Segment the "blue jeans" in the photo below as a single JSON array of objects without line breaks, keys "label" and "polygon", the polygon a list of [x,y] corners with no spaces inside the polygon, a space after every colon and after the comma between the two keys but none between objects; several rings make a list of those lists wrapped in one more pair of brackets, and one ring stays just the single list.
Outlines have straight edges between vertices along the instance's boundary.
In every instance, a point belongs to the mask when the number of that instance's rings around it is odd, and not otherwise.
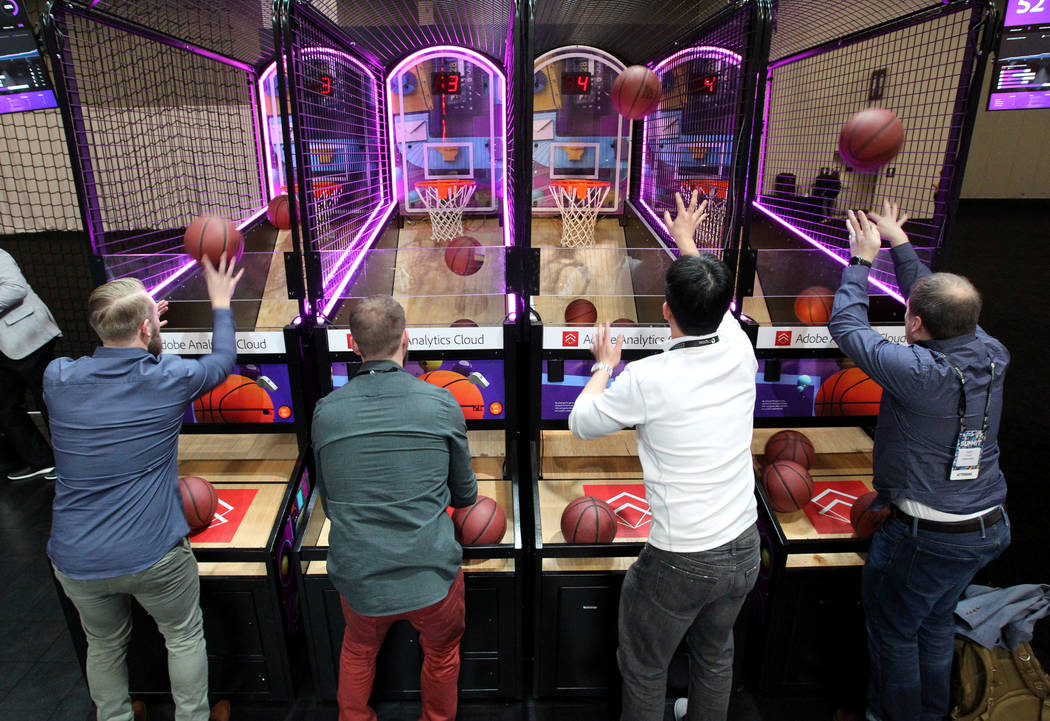
[{"label": "blue jeans", "polygon": [[758,532],[753,525],[733,541],[714,549],[692,553],[674,553],[658,549],[647,544],[627,573],[622,589],[619,608],[619,644],[617,658],[623,681],[621,721],[663,721],[668,665],[682,638],[686,640],[690,657],[689,701],[686,721],[725,721],[732,683],[733,627],[743,602],[756,581],[760,557]]},{"label": "blue jeans", "polygon": [[949,712],[949,692],[954,636],[953,612],[958,601],[978,570],[1000,555],[1010,542],[1009,521],[1004,512],[1003,519],[981,530],[964,533],[948,533],[917,529],[891,516],[874,536],[862,575],[862,596],[868,634],[871,672],[868,694],[868,716],[878,721],[942,721]]}]

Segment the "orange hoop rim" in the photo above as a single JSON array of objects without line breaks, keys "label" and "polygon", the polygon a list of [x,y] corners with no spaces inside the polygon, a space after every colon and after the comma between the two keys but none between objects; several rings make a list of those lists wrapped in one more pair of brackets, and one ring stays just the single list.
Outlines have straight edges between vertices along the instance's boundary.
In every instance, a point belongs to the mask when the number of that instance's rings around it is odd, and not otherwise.
[{"label": "orange hoop rim", "polygon": [[418,193],[421,188],[431,188],[437,190],[441,199],[447,198],[452,191],[475,186],[477,182],[471,178],[450,178],[446,179],[427,179],[418,181],[414,184]]},{"label": "orange hoop rim", "polygon": [[712,190],[716,190],[716,196],[723,199],[727,197],[730,181],[725,179],[681,178],[679,181],[679,187],[700,191],[706,193]]}]

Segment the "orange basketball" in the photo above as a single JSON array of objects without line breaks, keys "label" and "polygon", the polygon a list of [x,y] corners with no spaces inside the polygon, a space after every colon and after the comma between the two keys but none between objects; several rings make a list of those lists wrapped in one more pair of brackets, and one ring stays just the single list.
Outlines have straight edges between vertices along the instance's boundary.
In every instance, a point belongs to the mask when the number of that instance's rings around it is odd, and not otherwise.
[{"label": "orange basketball", "polygon": [[450,327],[478,327],[478,324],[474,321],[467,318],[457,319],[457,320],[450,323]]},{"label": "orange basketball", "polygon": [[217,216],[202,216],[195,219],[187,228],[184,235],[184,246],[185,252],[199,262],[206,255],[215,267],[219,265],[221,255],[224,251],[230,261],[240,257],[243,250],[243,236],[230,219]]},{"label": "orange basketball", "polygon": [[470,236],[459,236],[450,241],[444,253],[445,263],[453,273],[463,276],[472,275],[480,270],[484,262],[484,251],[480,250],[481,246],[480,242]]},{"label": "orange basketball", "polygon": [[455,510],[452,515],[456,538],[464,546],[497,544],[502,541],[506,528],[507,519],[504,511],[495,500],[487,496],[479,495],[473,505]]},{"label": "orange basketball", "polygon": [[232,374],[215,388],[196,399],[193,403],[194,416],[199,423],[272,423],[274,419],[274,403],[266,390],[247,377],[236,374]]},{"label": "orange basketball", "polygon": [[780,460],[769,464],[763,471],[762,480],[766,495],[773,509],[779,512],[788,513],[799,510],[812,500],[813,490],[813,482],[807,470],[796,462]]},{"label": "orange basketball", "polygon": [[456,399],[466,419],[483,419],[485,406],[481,390],[460,373],[444,370],[435,370],[423,374],[418,378],[434,385],[448,389]]},{"label": "orange basketball", "polygon": [[780,460],[786,460],[795,462],[809,470],[815,457],[815,451],[812,442],[803,434],[794,430],[782,430],[771,436],[765,445],[764,456],[766,463],[770,463]]},{"label": "orange basketball", "polygon": [[637,120],[646,117],[656,109],[661,99],[662,89],[659,77],[647,67],[640,65],[633,65],[622,71],[614,82],[611,93],[613,104],[619,114],[628,119]]},{"label": "orange basketball", "polygon": [[861,496],[855,500],[851,507],[850,516],[851,523],[854,528],[856,535],[865,538],[871,537],[878,529],[890,514],[890,507],[887,506],[878,510],[870,510],[870,506],[877,496],[877,492],[873,491]]},{"label": "orange basketball", "polygon": [[570,302],[566,307],[564,314],[565,321],[569,324],[582,324],[587,325],[594,324],[597,320],[597,311],[595,306],[589,300],[578,298]]},{"label": "orange basketball", "polygon": [[615,539],[618,525],[615,513],[606,501],[592,496],[585,496],[577,498],[568,504],[562,513],[560,525],[565,540],[569,543],[609,543]]},{"label": "orange basketball", "polygon": [[287,193],[273,197],[269,203],[267,209],[267,217],[271,224],[280,229],[290,229],[291,225],[290,222],[289,201]]},{"label": "orange basketball", "polygon": [[191,534],[200,532],[209,526],[217,506],[217,496],[214,487],[205,479],[195,476],[179,477],[179,483],[184,512]]},{"label": "orange basketball", "polygon": [[878,414],[883,389],[858,367],[852,367],[834,373],[823,382],[818,390],[815,401],[815,416],[854,416]]},{"label": "orange basketball", "polygon": [[632,327],[636,326],[635,321],[627,318],[620,318],[612,321],[611,326],[614,327]]},{"label": "orange basketball", "polygon": [[839,152],[843,160],[853,168],[863,171],[874,171],[891,161],[898,153],[904,141],[904,126],[892,111],[884,108],[868,108],[853,115],[841,129],[839,137]]},{"label": "orange basketball", "polygon": [[796,299],[794,303],[794,312],[799,321],[807,325],[825,325],[829,320],[833,304],[834,292],[824,286],[813,286],[803,290]]}]

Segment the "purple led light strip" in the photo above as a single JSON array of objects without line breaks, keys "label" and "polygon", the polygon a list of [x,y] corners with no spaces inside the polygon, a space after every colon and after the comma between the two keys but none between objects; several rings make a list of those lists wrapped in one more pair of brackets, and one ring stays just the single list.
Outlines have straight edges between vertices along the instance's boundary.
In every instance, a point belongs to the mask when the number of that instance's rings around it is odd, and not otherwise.
[{"label": "purple led light strip", "polygon": [[[697,46],[683,49],[662,60],[652,68],[658,74],[681,58],[701,56],[702,57],[721,56],[738,66],[742,63],[742,56],[732,51],[714,46]],[[648,146],[649,115],[643,121],[642,158],[639,205],[645,209],[656,221],[658,227],[663,228],[663,223],[657,216],[646,200],[647,196],[655,199],[655,192],[648,174],[648,165],[646,161]]]},{"label": "purple led light strip", "polygon": [[[760,210],[797,236],[815,247],[843,266],[849,265],[847,259],[831,251],[826,246],[780,217],[772,210],[764,206],[756,200],[752,203],[754,207]],[[895,289],[883,282],[869,276],[868,281],[873,285],[884,291],[888,295],[894,298],[903,304],[906,302],[902,295]]]},{"label": "purple led light strip", "polygon": [[322,316],[327,317],[336,304],[349,281],[366,256],[364,250],[373,243],[396,207],[396,201],[391,201],[380,216],[372,229],[363,231],[360,237],[364,237],[364,242],[359,245],[361,250],[348,268],[321,312]]},{"label": "purple led light strip", "polygon": [[[169,285],[176,279],[184,274],[198,262],[191,260],[184,264],[160,283],[152,288],[147,289],[147,293],[152,297],[156,297],[159,292]],[[236,224],[237,230],[242,230],[253,223],[254,221],[266,212],[267,208],[264,206]]]}]

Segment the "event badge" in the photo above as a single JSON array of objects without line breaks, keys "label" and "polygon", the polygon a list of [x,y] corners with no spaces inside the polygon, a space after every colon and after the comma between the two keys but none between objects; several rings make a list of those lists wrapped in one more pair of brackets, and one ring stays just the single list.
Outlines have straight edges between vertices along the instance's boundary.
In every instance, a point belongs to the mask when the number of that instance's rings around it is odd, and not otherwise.
[{"label": "event badge", "polygon": [[968,430],[960,432],[958,437],[955,451],[955,455],[950,475],[950,480],[969,480],[977,478],[979,474],[979,466],[985,435],[984,430]]}]

